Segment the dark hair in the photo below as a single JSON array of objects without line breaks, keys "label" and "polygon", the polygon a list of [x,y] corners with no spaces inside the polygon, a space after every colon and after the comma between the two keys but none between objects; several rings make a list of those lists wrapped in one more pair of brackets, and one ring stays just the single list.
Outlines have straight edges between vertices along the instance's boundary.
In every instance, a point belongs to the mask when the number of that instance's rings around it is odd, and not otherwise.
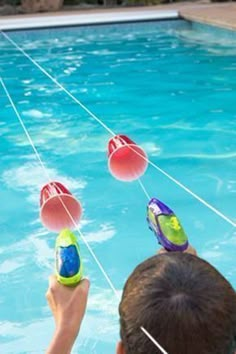
[{"label": "dark hair", "polygon": [[155,256],[141,263],[133,272],[126,283],[119,308],[121,332],[121,337],[126,354],[156,354],[161,352],[141,330],[142,325],[148,331],[169,354],[230,354],[234,352],[234,347],[236,331],[236,295],[230,283],[212,266],[207,262],[193,255],[174,252]]}]

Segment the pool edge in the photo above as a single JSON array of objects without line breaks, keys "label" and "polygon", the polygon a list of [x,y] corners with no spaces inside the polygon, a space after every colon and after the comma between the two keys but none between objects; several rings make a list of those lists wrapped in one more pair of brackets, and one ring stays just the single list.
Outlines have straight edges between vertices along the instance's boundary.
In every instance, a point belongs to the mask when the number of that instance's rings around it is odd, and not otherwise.
[{"label": "pool edge", "polygon": [[83,14],[69,15],[47,16],[42,15],[37,17],[33,16],[25,18],[0,19],[0,31],[24,30],[39,29],[47,28],[64,27],[78,26],[110,24],[118,23],[137,22],[152,21],[175,20],[180,19],[180,15],[178,10],[159,10],[155,11],[143,11],[142,13],[135,11],[127,13],[119,12],[115,12],[95,14]]}]

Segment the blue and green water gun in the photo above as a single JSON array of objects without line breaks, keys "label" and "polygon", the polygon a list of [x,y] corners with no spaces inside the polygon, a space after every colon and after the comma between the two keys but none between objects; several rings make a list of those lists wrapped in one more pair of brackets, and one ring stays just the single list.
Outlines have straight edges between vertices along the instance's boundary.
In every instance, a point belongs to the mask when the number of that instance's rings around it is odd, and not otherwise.
[{"label": "blue and green water gun", "polygon": [[168,251],[184,251],[189,247],[188,238],[179,220],[173,211],[166,205],[162,202],[156,198],[152,198],[149,202],[147,208],[147,220],[149,228],[153,231],[159,243]]},{"label": "blue and green water gun", "polygon": [[65,229],[61,231],[56,240],[56,265],[55,269],[57,280],[62,284],[68,286],[74,286],[78,284],[81,280],[83,275],[83,270],[79,246],[75,235],[68,229]]}]

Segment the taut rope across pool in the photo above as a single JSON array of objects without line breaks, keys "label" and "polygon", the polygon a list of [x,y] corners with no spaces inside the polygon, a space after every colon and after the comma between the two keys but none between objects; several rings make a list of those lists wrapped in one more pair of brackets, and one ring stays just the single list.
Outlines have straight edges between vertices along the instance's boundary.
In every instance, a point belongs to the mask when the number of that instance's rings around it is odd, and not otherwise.
[{"label": "taut rope across pool", "polygon": [[[98,123],[109,133],[113,136],[116,136],[115,132],[111,129],[89,109],[79,100],[60,83],[38,63],[23,49],[4,32],[0,31],[3,36],[16,48],[26,57],[42,72],[52,81],[63,91],[76,103],[83,109]],[[169,174],[147,158],[140,156],[144,159],[153,167],[189,194],[216,214],[234,227],[236,227],[236,223],[202,198]],[[140,185],[146,196],[149,196],[144,186],[140,184]],[[133,150],[138,156],[140,154]],[[132,151],[132,147],[128,147],[131,149]]]},{"label": "taut rope across pool", "polygon": [[[12,109],[13,109],[26,136],[34,152],[36,157],[46,176],[49,182],[53,183],[49,175],[45,165],[39,154],[29,133],[16,107],[15,103],[14,103],[10,94],[2,78],[0,76],[0,82],[11,105]],[[74,220],[67,207],[60,196],[58,197],[66,212],[70,218],[79,234],[82,240],[85,244],[96,263],[107,281],[110,287],[114,293],[118,301],[120,297],[118,293],[109,276],[108,276],[101,263],[86,240],[83,234]],[[165,350],[149,332],[141,325],[140,329],[153,343],[163,354],[169,354]]]}]

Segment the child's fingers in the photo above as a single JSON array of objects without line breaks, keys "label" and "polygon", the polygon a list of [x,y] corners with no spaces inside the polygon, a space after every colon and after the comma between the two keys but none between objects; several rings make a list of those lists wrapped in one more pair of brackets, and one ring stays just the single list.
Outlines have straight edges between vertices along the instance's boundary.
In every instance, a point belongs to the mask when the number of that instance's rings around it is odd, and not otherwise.
[{"label": "child's fingers", "polygon": [[157,251],[158,256],[159,254],[163,254],[168,252],[166,249],[162,248],[161,249]]},{"label": "child's fingers", "polygon": [[84,298],[87,298],[90,286],[90,281],[88,279],[84,279],[77,285],[76,290],[77,296],[80,296]]},{"label": "child's fingers", "polygon": [[54,288],[57,284],[57,282],[58,284],[57,279],[55,275],[51,275],[50,277],[49,275],[49,287],[50,289]]},{"label": "child's fingers", "polygon": [[[193,255],[196,256],[197,256],[197,252],[195,248],[190,245],[189,245],[187,249],[184,252],[184,253],[188,253]],[[162,254],[169,253],[166,249],[162,248],[161,249],[157,251],[157,253],[158,255]]]},{"label": "child's fingers", "polygon": [[88,296],[89,291],[90,283],[88,279],[83,279],[77,286],[75,289],[75,292],[73,297],[75,301],[76,305],[77,317],[78,320],[82,321],[83,317],[84,316],[87,304]]},{"label": "child's fingers", "polygon": [[183,252],[191,254],[195,256],[197,256],[197,252],[195,248],[190,245],[189,244],[188,248]]}]

